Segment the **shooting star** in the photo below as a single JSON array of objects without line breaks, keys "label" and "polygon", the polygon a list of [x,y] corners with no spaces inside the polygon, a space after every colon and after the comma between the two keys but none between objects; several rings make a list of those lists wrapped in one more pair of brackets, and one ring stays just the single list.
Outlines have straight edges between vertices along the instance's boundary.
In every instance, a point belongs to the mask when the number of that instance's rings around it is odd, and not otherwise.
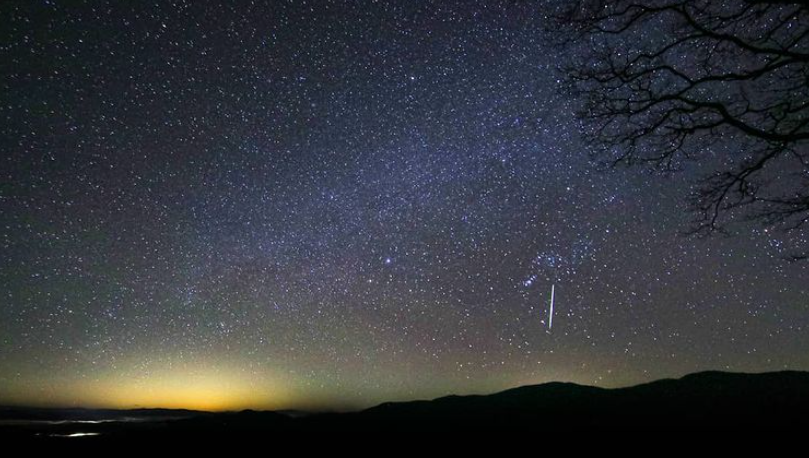
[{"label": "shooting star", "polygon": [[550,302],[549,317],[548,328],[550,330],[552,329],[553,321],[554,310],[555,294],[555,284],[552,285],[552,286]]}]

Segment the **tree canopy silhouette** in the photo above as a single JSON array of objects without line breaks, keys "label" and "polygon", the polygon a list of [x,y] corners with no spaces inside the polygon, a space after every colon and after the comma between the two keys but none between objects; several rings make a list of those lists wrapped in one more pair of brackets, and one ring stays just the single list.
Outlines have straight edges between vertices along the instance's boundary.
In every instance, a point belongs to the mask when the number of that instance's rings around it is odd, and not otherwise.
[{"label": "tree canopy silhouette", "polygon": [[[753,221],[769,227],[804,233],[809,224],[809,5],[808,1],[770,0],[566,0],[554,4],[553,15],[570,58],[566,64],[567,88],[581,103],[576,114],[583,122],[585,140],[598,161],[610,166],[643,164],[666,173],[693,166],[707,170],[690,196],[689,203],[694,216],[693,234],[708,234],[723,231],[734,221]],[[809,253],[795,254],[795,258],[806,258]]]}]

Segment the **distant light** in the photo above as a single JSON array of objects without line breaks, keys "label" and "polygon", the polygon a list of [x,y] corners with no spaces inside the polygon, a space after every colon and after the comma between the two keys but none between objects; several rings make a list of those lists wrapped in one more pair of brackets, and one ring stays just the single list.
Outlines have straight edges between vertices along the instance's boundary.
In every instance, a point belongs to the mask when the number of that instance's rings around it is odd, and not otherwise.
[{"label": "distant light", "polygon": [[87,432],[78,432],[80,433],[75,433],[63,435],[57,434],[52,435],[52,437],[64,437],[69,438],[80,437],[95,436],[99,436],[100,434],[101,433]]}]

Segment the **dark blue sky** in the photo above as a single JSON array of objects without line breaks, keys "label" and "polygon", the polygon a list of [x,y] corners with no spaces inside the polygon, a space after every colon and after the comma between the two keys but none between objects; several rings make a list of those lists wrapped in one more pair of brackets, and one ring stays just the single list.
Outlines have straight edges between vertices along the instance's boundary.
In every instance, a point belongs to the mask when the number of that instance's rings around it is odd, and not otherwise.
[{"label": "dark blue sky", "polygon": [[[49,405],[182,406],[205,408],[363,406],[385,400],[480,392],[557,379],[611,387],[705,369],[745,370],[809,369],[807,265],[783,262],[791,247],[781,236],[753,226],[736,226],[734,236],[702,240],[679,235],[689,227],[683,204],[696,170],[665,178],[635,170],[597,173],[579,139],[573,101],[559,94],[558,62],[577,56],[559,55],[543,34],[543,11],[530,3],[429,1],[117,2],[4,1],[0,7],[0,178],[0,402]],[[550,288],[556,284],[554,329],[547,327]]]}]

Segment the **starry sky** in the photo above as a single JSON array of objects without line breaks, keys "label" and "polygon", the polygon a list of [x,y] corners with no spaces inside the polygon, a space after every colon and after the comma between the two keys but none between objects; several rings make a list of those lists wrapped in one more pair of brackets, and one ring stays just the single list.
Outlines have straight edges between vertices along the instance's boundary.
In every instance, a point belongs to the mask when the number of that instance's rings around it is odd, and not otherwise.
[{"label": "starry sky", "polygon": [[[574,58],[549,45],[543,14],[534,2],[490,1],[111,1],[6,0],[0,8],[0,404],[58,406],[307,409],[353,409],[388,401],[496,391],[515,386],[561,380],[612,388],[707,369],[743,371],[809,370],[809,265],[785,262],[790,240],[757,226],[736,225],[732,236],[701,239],[683,236],[689,221],[684,199],[699,171],[689,169],[667,179],[637,170],[597,171],[580,139],[574,101],[560,93],[559,60]],[[551,285],[556,291],[553,327],[548,326]]]}]

